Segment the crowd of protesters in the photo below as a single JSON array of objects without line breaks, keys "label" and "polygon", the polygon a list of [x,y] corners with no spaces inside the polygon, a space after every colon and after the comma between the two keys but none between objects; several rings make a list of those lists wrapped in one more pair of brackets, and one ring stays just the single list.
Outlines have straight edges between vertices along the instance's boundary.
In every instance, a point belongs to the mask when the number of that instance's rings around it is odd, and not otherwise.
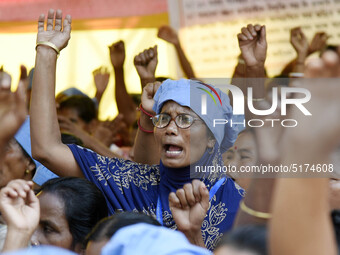
[{"label": "crowd of protesters", "polygon": [[[337,254],[340,246],[339,218],[340,200],[339,183],[335,176],[314,176],[310,178],[285,178],[280,173],[260,178],[254,175],[243,176],[239,173],[193,172],[196,166],[234,166],[237,170],[242,166],[293,164],[326,165],[336,169],[340,142],[340,87],[336,78],[340,77],[340,51],[337,46],[327,44],[329,35],[320,31],[309,41],[300,27],[291,29],[290,42],[296,53],[296,58],[282,68],[282,73],[268,78],[265,64],[267,53],[266,24],[245,24],[237,36],[240,52],[231,83],[247,94],[247,90],[252,89],[252,97],[247,98],[256,109],[269,109],[273,100],[274,89],[304,87],[313,95],[307,105],[312,116],[301,115],[301,107],[289,107],[288,116],[299,120],[295,128],[274,128],[267,125],[255,129],[240,124],[250,119],[265,119],[269,116],[257,116],[245,106],[245,114],[234,114],[232,106],[236,95],[228,94],[211,84],[206,84],[194,70],[182,48],[177,32],[167,25],[159,28],[157,36],[174,46],[182,69],[187,79],[176,80],[155,76],[158,60],[157,45],[136,54],[134,64],[141,83],[141,95],[130,95],[124,77],[125,47],[123,41],[119,40],[111,45],[108,52],[114,73],[110,74],[107,69],[99,68],[93,72],[96,89],[95,97],[91,98],[79,89],[71,88],[55,95],[56,66],[58,56],[69,42],[71,33],[71,15],[64,16],[61,10],[49,10],[47,16],[40,14],[38,25],[35,67],[28,73],[22,65],[20,80],[15,92],[11,91],[11,77],[3,67],[0,71],[0,247],[2,253],[21,254],[214,254],[222,255],[309,254]],[[115,77],[115,89],[111,102],[117,105],[119,113],[114,120],[100,121],[98,117],[98,107],[111,75]],[[212,96],[206,97],[207,113],[202,113],[201,100],[202,90]],[[235,125],[213,125],[214,118],[239,123]],[[280,119],[279,113],[273,112],[271,118]],[[292,92],[288,100],[296,97]]]}]

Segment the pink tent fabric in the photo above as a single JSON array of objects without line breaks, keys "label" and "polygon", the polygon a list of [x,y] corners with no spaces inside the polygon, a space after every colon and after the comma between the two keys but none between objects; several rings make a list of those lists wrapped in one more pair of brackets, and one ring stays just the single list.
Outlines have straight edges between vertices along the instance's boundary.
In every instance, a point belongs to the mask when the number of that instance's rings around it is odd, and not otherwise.
[{"label": "pink tent fabric", "polygon": [[65,14],[71,14],[74,19],[90,19],[113,18],[135,16],[141,16],[159,14],[167,12],[167,0],[0,0],[0,22],[31,21],[35,21],[40,13],[46,13],[49,8],[62,9]]}]

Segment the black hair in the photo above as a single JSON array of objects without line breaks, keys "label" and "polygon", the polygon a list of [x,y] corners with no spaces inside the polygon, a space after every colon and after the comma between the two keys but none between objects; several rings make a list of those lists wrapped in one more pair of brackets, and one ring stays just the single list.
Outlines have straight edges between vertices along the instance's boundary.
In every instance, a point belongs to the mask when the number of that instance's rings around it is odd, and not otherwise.
[{"label": "black hair", "polygon": [[67,133],[61,133],[61,140],[63,144],[75,144],[81,146],[83,146],[83,143],[81,139],[71,134]]},{"label": "black hair", "polygon": [[332,211],[331,215],[333,226],[335,232],[336,242],[337,242],[338,254],[340,254],[340,210],[337,209]]},{"label": "black hair", "polygon": [[101,220],[94,228],[91,232],[86,238],[85,243],[86,245],[90,241],[94,241],[96,242],[111,238],[118,230],[124,227],[135,224],[140,223],[145,223],[158,226],[161,226],[159,222],[154,218],[145,214],[141,213],[133,212],[120,212],[116,214],[107,218]]},{"label": "black hair", "polygon": [[168,77],[163,77],[159,76],[161,77],[156,77],[155,80],[162,83],[163,82],[168,79],[171,79]]},{"label": "black hair", "polygon": [[233,230],[224,235],[219,243],[216,248],[217,249],[224,246],[229,246],[241,251],[249,251],[253,252],[258,255],[268,255],[267,248],[267,228],[263,225],[244,225]]},{"label": "black hair", "polygon": [[65,98],[60,102],[59,109],[68,108],[74,109],[78,112],[78,117],[84,121],[84,122],[88,123],[97,118],[98,113],[97,112],[96,106],[92,99],[87,96],[79,95],[72,95],[74,96],[69,96]]},{"label": "black hair", "polygon": [[72,247],[74,249],[77,243],[83,245],[86,236],[96,224],[100,220],[108,215],[108,208],[104,197],[100,190],[96,186],[86,179],[74,177],[63,177],[52,179],[44,183],[37,191],[38,192],[49,193],[57,196],[64,204],[64,213],[69,226],[69,230],[73,238]]},{"label": "black hair", "polygon": [[136,106],[140,105],[141,101],[141,94],[136,93],[133,93],[129,94],[133,101],[135,105],[138,105]]},{"label": "black hair", "polygon": [[323,53],[325,53],[327,51],[332,51],[336,53],[338,53],[338,47],[340,46],[336,45],[328,44],[330,45],[326,45],[324,49],[320,51],[319,57],[321,57]]}]

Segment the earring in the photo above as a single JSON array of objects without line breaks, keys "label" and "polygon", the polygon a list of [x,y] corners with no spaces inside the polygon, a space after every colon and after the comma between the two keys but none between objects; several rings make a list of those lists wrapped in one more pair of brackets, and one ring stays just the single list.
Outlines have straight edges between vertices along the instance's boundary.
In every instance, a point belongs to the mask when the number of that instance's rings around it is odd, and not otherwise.
[{"label": "earring", "polygon": [[39,243],[37,242],[31,242],[31,245],[34,246],[39,246]]},{"label": "earring", "polygon": [[27,168],[25,171],[25,174],[29,174],[30,172],[29,168],[28,170]]},{"label": "earring", "polygon": [[210,154],[210,155],[214,153],[214,145],[208,153]]}]

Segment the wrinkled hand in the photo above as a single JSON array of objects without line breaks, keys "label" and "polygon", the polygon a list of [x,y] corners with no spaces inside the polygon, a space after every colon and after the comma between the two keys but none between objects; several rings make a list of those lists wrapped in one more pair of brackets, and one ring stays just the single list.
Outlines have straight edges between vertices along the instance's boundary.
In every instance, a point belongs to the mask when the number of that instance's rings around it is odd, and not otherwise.
[{"label": "wrinkled hand", "polygon": [[20,81],[17,89],[14,93],[10,91],[11,81],[11,77],[7,73],[0,71],[0,131],[0,140],[5,142],[10,140],[15,134],[25,120],[27,112],[25,101],[26,95],[26,91],[23,83]]},{"label": "wrinkled hand", "polygon": [[[297,107],[292,108],[291,114],[290,118],[298,120],[298,125],[291,129],[287,129],[285,133],[288,136],[287,143],[294,141],[293,145],[300,144],[313,144],[314,146],[306,148],[306,150],[315,150],[319,152],[315,155],[320,155],[320,150],[325,155],[326,155],[333,151],[340,143],[340,123],[339,119],[340,113],[340,102],[338,97],[340,93],[339,79],[340,77],[340,67],[339,69],[340,60],[338,54],[330,51],[324,53],[322,58],[314,59],[307,64],[305,70],[305,78],[311,78],[309,79],[300,79],[296,81],[298,87],[303,87],[309,90],[311,94],[311,100],[304,105],[313,116],[304,116]],[[327,79],[335,76],[338,79]]]},{"label": "wrinkled hand", "polygon": [[117,138],[122,131],[127,130],[127,125],[125,121],[124,120],[124,115],[122,114],[118,114],[115,119],[114,119],[111,121],[109,121],[108,125],[111,131],[113,139],[113,142],[116,142]]},{"label": "wrinkled hand", "polygon": [[157,36],[162,39],[172,44],[177,45],[179,42],[178,36],[176,31],[172,28],[170,26],[164,25],[159,28]]},{"label": "wrinkled hand", "polygon": [[329,37],[325,32],[319,32],[315,34],[309,46],[309,54],[311,54],[315,52],[323,50],[326,46],[327,45],[327,41]]},{"label": "wrinkled hand", "polygon": [[98,122],[98,123],[94,131],[93,136],[94,137],[104,144],[106,145],[104,146],[110,147],[110,146],[113,142],[113,135],[110,128],[109,127],[109,121],[104,121],[106,122]]},{"label": "wrinkled hand", "polygon": [[157,65],[158,61],[157,50],[157,45],[152,48],[147,49],[135,56],[134,60],[134,64],[138,73],[138,74],[142,80],[145,79],[154,79],[155,77],[155,72]]},{"label": "wrinkled hand", "polygon": [[57,9],[56,13],[53,9],[50,9],[48,13],[46,30],[44,29],[45,19],[45,14],[40,14],[38,22],[38,27],[37,42],[47,41],[53,43],[60,51],[67,46],[68,42],[70,38],[71,28],[71,16],[67,14],[64,20],[62,20],[62,11]]},{"label": "wrinkled hand", "polygon": [[153,98],[161,84],[160,82],[155,82],[153,83],[148,83],[143,89],[143,91],[141,97],[141,101],[143,109],[153,115],[155,114],[152,108],[154,104],[154,100]]},{"label": "wrinkled hand", "polygon": [[237,35],[242,57],[248,67],[263,67],[266,59],[267,47],[266,35],[266,31],[265,26],[256,25],[254,26],[250,24],[248,26],[241,29],[241,33]]},{"label": "wrinkled hand", "polygon": [[89,135],[86,131],[81,128],[78,124],[72,122],[72,121],[65,117],[60,115],[58,115],[58,119],[59,125],[61,132],[64,132],[69,133],[75,136],[80,139],[84,142],[83,139],[85,136]]},{"label": "wrinkled hand", "polygon": [[121,40],[119,41],[114,43],[110,46],[109,47],[110,55],[110,59],[112,64],[114,68],[123,67],[125,59],[125,46],[123,41]]},{"label": "wrinkled hand", "polygon": [[5,220],[8,227],[12,229],[18,230],[27,234],[32,234],[38,225],[40,216],[40,207],[38,198],[35,195],[32,189],[34,182],[17,179],[10,182],[0,191],[0,209],[1,213]]},{"label": "wrinkled hand", "polygon": [[179,230],[185,233],[190,233],[197,232],[201,230],[202,223],[206,215],[207,211],[209,207],[209,192],[205,186],[204,183],[198,180],[193,180],[192,183],[185,184],[182,189],[178,189],[175,193],[171,192],[169,196],[169,201],[170,209],[172,213],[174,219]]},{"label": "wrinkled hand", "polygon": [[110,76],[110,73],[109,73],[107,68],[101,67],[99,67],[93,71],[93,75],[95,84],[97,91],[97,93],[102,94],[103,94],[106,89],[107,88]]},{"label": "wrinkled hand", "polygon": [[301,29],[301,27],[297,27],[292,29],[291,28],[290,38],[290,42],[294,48],[298,55],[305,58],[308,54],[308,50],[309,46],[307,38]]},{"label": "wrinkled hand", "polygon": [[113,143],[115,143],[118,139],[118,135],[122,130],[128,128],[123,120],[124,118],[123,114],[118,114],[116,118],[114,120],[110,121],[108,120],[99,122],[93,134],[93,136],[103,143],[108,147]]}]

